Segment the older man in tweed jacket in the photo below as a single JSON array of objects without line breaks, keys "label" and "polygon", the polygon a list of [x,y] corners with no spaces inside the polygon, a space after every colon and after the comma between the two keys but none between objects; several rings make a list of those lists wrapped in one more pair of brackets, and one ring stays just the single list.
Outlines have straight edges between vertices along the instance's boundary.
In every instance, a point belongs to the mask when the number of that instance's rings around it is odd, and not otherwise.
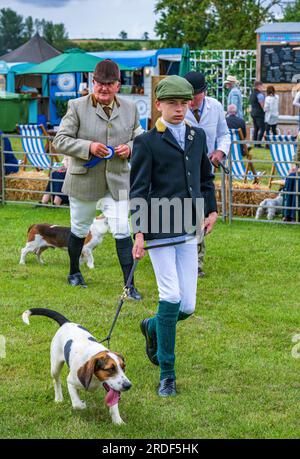
[{"label": "older man in tweed jacket", "polygon": [[[69,284],[74,286],[79,285],[87,287],[79,268],[79,259],[84,241],[94,217],[98,200],[102,197],[102,211],[107,218],[112,233],[116,241],[116,246],[119,260],[123,273],[125,284],[132,266],[132,243],[128,221],[128,203],[127,198],[129,187],[129,175],[128,158],[131,153],[133,139],[142,132],[136,107],[134,103],[123,98],[116,97],[120,84],[120,72],[116,63],[108,59],[98,63],[95,69],[92,94],[73,100],[69,100],[68,110],[61,122],[59,130],[54,141],[54,145],[57,151],[71,157],[70,165],[68,169],[63,188],[63,192],[69,196],[71,215],[71,234],[68,248],[70,259],[70,272],[68,279]],[[132,299],[140,299],[140,296],[132,284],[129,295]],[[110,151],[107,146],[114,147],[114,157],[104,160]],[[90,161],[96,164],[92,167],[85,166]]]}]

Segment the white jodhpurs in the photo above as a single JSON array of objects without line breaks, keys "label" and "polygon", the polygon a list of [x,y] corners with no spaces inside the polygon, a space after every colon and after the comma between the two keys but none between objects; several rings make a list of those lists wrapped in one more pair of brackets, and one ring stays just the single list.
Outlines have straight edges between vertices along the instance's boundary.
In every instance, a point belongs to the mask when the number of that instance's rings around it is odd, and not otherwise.
[{"label": "white jodhpurs", "polygon": [[[191,240],[182,244],[149,250],[149,253],[155,274],[158,288],[159,298],[160,301],[166,301],[172,303],[181,303],[179,310],[187,314],[191,314],[195,311],[198,273],[197,238]],[[178,237],[148,241],[147,245],[165,244],[181,240],[185,240],[186,237]]]},{"label": "white jodhpurs", "polygon": [[[101,201],[101,209],[108,222],[109,229],[115,239],[123,239],[130,236],[130,231],[128,217],[128,201],[124,200],[120,201],[115,201],[112,197],[110,193],[107,193]],[[69,199],[70,203],[71,223],[71,232],[79,238],[85,238],[95,217],[98,201],[85,201],[70,197]]]}]

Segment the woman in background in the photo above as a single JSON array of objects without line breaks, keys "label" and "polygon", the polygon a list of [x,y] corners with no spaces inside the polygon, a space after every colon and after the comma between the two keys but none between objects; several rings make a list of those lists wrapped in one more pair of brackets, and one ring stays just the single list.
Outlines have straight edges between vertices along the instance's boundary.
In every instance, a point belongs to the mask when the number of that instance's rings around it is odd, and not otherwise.
[{"label": "woman in background", "polygon": [[272,130],[273,135],[276,135],[276,129],[278,121],[279,111],[279,97],[275,94],[275,90],[274,86],[270,85],[267,88],[267,94],[264,105],[265,117],[266,135],[269,135],[271,130]]},{"label": "woman in background", "polygon": [[293,106],[298,107],[299,109],[299,131],[300,129],[300,80],[298,80],[297,84],[293,87],[292,91],[293,101]]}]

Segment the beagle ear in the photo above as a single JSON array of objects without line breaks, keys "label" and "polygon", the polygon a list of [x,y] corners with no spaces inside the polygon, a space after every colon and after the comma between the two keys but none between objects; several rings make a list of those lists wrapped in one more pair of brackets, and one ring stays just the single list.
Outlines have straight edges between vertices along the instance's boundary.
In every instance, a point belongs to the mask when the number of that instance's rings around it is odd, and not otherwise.
[{"label": "beagle ear", "polygon": [[89,360],[81,367],[78,369],[77,374],[79,380],[83,386],[86,390],[88,389],[94,372],[99,370],[104,367],[105,361],[104,356],[100,353],[93,357]]},{"label": "beagle ear", "polygon": [[94,373],[95,359],[90,359],[90,360],[86,362],[83,366],[78,369],[77,374],[79,380],[85,389],[87,390],[90,384],[92,377]]}]

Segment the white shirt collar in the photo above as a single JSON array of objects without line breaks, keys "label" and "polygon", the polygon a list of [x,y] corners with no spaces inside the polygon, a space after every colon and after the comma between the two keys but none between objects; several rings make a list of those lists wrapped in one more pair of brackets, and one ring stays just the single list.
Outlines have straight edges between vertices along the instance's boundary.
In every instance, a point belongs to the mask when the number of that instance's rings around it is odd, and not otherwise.
[{"label": "white shirt collar", "polygon": [[185,128],[186,125],[184,121],[180,122],[182,123],[177,124],[173,124],[168,122],[162,117],[161,119],[162,121],[165,125],[167,127],[172,130],[172,129],[177,130],[179,130]]}]

